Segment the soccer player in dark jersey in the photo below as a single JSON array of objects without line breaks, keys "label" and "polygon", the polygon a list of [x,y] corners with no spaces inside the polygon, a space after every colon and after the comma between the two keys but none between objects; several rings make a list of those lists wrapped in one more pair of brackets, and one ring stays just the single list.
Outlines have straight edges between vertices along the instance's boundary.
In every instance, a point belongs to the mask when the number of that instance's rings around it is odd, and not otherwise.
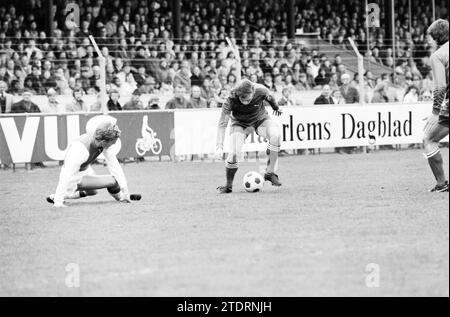
[{"label": "soccer player in dark jersey", "polygon": [[262,85],[253,83],[247,79],[244,79],[233,89],[227,101],[223,104],[221,117],[219,121],[217,140],[217,152],[219,156],[223,153],[223,144],[225,133],[229,120],[231,120],[230,140],[231,144],[226,163],[226,185],[217,188],[218,193],[231,193],[234,177],[238,168],[238,159],[241,153],[242,147],[247,137],[255,131],[259,135],[269,140],[267,152],[269,157],[266,172],[264,176],[265,180],[269,181],[275,186],[282,186],[275,171],[277,165],[280,148],[280,129],[277,123],[271,119],[265,107],[266,102],[271,106],[274,111],[274,115],[280,116],[282,113],[278,105],[273,96],[267,88]]},{"label": "soccer player in dark jersey", "polygon": [[438,19],[430,25],[427,31],[429,40],[437,45],[437,50],[430,56],[434,85],[433,96],[433,108],[432,113],[427,122],[424,132],[424,139],[425,155],[428,160],[431,169],[437,182],[436,186],[430,191],[435,192],[449,192],[449,185],[445,175],[442,158],[439,147],[439,142],[449,134],[449,96],[448,92],[449,76],[449,22],[442,19]]},{"label": "soccer player in dark jersey", "polygon": [[[77,199],[89,196],[96,195],[98,189],[106,188],[112,197],[118,201],[123,202],[130,202],[130,196],[127,183],[125,176],[116,156],[120,149],[117,145],[121,132],[116,124],[116,119],[108,116],[101,118],[92,131],[82,135],[73,141],[68,149],[60,175],[55,194],[48,196],[46,200],[57,208],[66,207],[64,203],[66,199]],[[96,175],[90,165],[103,153],[106,163],[111,175]]]}]

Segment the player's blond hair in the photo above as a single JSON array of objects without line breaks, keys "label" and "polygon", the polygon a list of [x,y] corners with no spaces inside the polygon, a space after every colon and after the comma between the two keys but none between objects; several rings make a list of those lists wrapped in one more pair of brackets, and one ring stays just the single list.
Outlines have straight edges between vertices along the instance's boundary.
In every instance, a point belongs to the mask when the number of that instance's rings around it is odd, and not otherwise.
[{"label": "player's blond hair", "polygon": [[109,123],[105,123],[105,124],[98,127],[97,128],[95,132],[95,139],[99,141],[104,141],[111,142],[116,141],[120,138],[121,132],[117,125],[115,124]]},{"label": "player's blond hair", "polygon": [[254,87],[252,82],[251,81],[247,79],[243,79],[233,90],[232,88],[231,94],[237,97],[245,97],[249,95],[254,91]]},{"label": "player's blond hair", "polygon": [[446,20],[442,19],[438,19],[431,24],[427,30],[427,32],[436,42],[438,46],[442,45],[449,40],[449,22]]}]

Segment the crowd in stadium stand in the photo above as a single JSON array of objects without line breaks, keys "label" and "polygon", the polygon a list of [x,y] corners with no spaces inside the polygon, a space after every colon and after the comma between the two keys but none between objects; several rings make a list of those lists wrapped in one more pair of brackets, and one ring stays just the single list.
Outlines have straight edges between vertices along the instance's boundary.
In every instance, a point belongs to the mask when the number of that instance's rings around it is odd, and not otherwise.
[{"label": "crowd in stadium stand", "polygon": [[[82,94],[99,94],[101,70],[94,49],[89,40],[88,35],[94,35],[106,61],[106,78],[110,110],[159,109],[158,95],[174,95],[163,108],[220,107],[236,83],[236,58],[224,39],[229,36],[239,47],[243,76],[266,86],[279,95],[281,104],[294,105],[290,92],[315,89],[323,91],[316,103],[348,103],[359,102],[357,76],[350,76],[340,55],[330,58],[319,50],[309,48],[289,40],[286,34],[287,15],[283,1],[226,0],[205,2],[197,0],[182,2],[181,19],[182,39],[173,39],[171,0],[146,1],[88,0],[81,1],[81,20],[79,29],[67,30],[64,25],[64,13],[57,10],[56,15],[63,17],[56,22],[54,34],[46,34],[44,30],[43,1],[27,0],[20,4],[0,6],[0,100],[2,112],[36,108],[28,102],[30,94],[48,95],[50,100],[55,100],[54,95],[72,95],[74,100],[63,111],[99,110],[99,104],[83,105]],[[349,49],[346,37],[352,37],[365,57],[396,70],[394,75],[388,73],[376,79],[369,70],[364,75],[364,85],[371,93],[367,94],[368,102],[383,102],[428,100],[431,96],[431,74],[429,60],[431,49],[426,43],[425,32],[432,18],[431,5],[427,2],[412,0],[413,15],[409,21],[407,0],[396,1],[396,44],[395,56],[383,28],[372,30],[369,50],[367,45],[363,2],[355,0],[329,1],[299,0],[297,4],[296,25],[300,32],[309,33],[317,32],[319,37],[334,45]],[[9,104],[11,95],[22,95],[26,106],[16,107]],[[447,1],[437,1],[439,15],[448,16]],[[122,106],[118,102],[118,96],[130,96],[130,102]],[[150,102],[144,105],[139,98],[143,94],[151,94]],[[401,87],[402,95],[392,92]]]}]

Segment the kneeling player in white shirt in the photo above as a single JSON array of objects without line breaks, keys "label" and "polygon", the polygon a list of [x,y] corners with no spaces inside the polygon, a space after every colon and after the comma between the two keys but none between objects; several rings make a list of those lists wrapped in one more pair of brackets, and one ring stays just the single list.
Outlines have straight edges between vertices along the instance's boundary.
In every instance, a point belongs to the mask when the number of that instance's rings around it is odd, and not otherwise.
[{"label": "kneeling player in white shirt", "polygon": [[[67,207],[63,202],[67,199],[76,199],[96,195],[98,189],[106,188],[113,198],[121,202],[128,202],[140,199],[140,195],[132,195],[130,196],[126,179],[124,173],[116,156],[120,149],[116,142],[119,140],[121,132],[116,124],[116,120],[111,117],[105,117],[97,123],[95,127],[72,142],[68,149],[60,175],[56,193],[47,197],[47,201],[54,204],[54,207]],[[108,169],[111,175],[96,175],[91,166],[101,153],[104,155]]]}]

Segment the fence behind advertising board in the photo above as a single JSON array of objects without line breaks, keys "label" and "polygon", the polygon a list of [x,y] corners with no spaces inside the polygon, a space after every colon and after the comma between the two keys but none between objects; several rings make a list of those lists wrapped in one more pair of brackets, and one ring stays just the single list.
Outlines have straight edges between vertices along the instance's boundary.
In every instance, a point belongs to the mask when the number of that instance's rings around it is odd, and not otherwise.
[{"label": "fence behind advertising board", "polygon": [[[317,97],[319,97],[322,92],[321,90],[310,90],[298,91],[294,90],[290,97],[296,106],[312,106]],[[144,107],[148,106],[148,102],[155,97],[157,97],[159,107],[164,110],[167,103],[174,96],[172,93],[143,94],[139,97],[142,102]],[[55,112],[55,109],[51,109],[48,104],[48,98],[44,95],[37,95],[30,98],[40,109],[44,113]],[[65,106],[73,102],[73,97],[70,95],[57,95],[56,99],[59,105],[58,112],[64,112]],[[84,95],[82,98],[88,109],[92,109],[92,108],[98,100],[96,95]],[[391,89],[392,94],[399,100],[403,100],[404,90],[402,89]],[[130,95],[125,95],[119,97],[119,103],[123,105],[132,99]],[[367,90],[366,93],[367,100],[371,100],[373,93],[371,90]],[[280,92],[275,92],[274,95],[277,100],[280,100],[282,96]],[[19,96],[13,96],[13,102],[18,102],[23,98]],[[189,99],[191,97],[186,93],[185,98]]]},{"label": "fence behind advertising board", "polygon": [[[0,161],[5,164],[14,163],[23,163],[60,160],[64,159],[66,149],[71,140],[84,133],[90,120],[99,115],[94,113],[87,114],[49,115],[32,114],[28,115],[12,115],[0,116]],[[165,111],[141,111],[137,112],[112,112],[108,115],[115,117],[122,132],[121,141],[121,150],[118,156],[122,158],[161,155],[170,155],[174,144],[171,134],[173,130],[173,112]]]}]

